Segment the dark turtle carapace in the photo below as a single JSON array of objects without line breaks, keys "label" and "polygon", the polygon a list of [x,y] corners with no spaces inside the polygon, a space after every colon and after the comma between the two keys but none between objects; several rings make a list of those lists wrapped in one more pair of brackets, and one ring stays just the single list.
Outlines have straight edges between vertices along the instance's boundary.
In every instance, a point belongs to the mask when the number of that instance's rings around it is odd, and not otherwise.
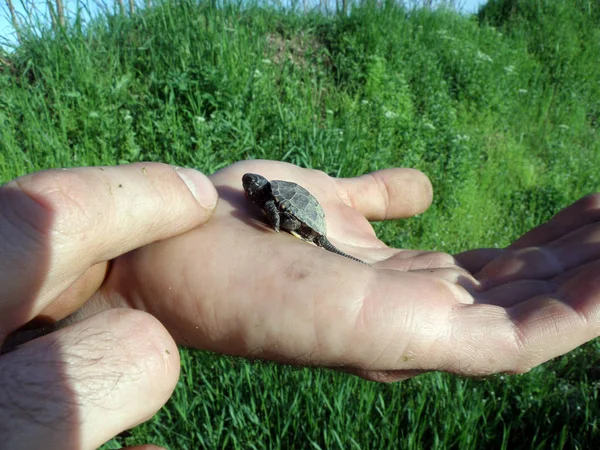
[{"label": "dark turtle carapace", "polygon": [[246,173],[242,178],[243,186],[247,197],[264,211],[272,227],[278,232],[282,229],[300,238],[332,252],[346,257],[361,263],[368,264],[361,260],[343,252],[335,247],[326,237],[326,224],[324,211],[316,198],[305,189],[297,184],[292,182],[277,180],[269,181],[264,177],[258,174]]}]

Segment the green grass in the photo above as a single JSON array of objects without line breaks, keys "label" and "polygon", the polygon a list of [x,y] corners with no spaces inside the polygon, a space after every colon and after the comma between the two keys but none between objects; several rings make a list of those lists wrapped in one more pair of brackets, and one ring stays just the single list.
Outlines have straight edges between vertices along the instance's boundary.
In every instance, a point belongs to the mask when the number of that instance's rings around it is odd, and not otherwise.
[{"label": "green grass", "polygon": [[[196,167],[208,173],[242,158],[269,158],[321,169],[334,176],[350,176],[390,166],[418,167],[432,179],[436,199],[428,212],[406,221],[374,225],[382,239],[392,246],[457,252],[476,247],[503,246],[581,196],[598,190],[600,91],[600,8],[597,2],[554,0],[492,1],[477,16],[465,17],[450,11],[408,11],[391,3],[354,8],[348,17],[293,13],[263,6],[212,8],[209,3],[181,0],[158,5],[128,18],[117,16],[99,18],[84,29],[76,23],[60,33],[39,29],[41,37],[29,36],[0,70],[0,181],[43,168],[153,160]],[[470,381],[443,374],[428,374],[396,385],[379,385],[327,370],[302,370],[182,350],[182,378],[172,399],[155,418],[133,430],[131,437],[111,441],[105,448],[117,448],[119,443],[153,442],[175,448],[507,448],[596,448],[600,443],[598,340],[523,375]]]}]

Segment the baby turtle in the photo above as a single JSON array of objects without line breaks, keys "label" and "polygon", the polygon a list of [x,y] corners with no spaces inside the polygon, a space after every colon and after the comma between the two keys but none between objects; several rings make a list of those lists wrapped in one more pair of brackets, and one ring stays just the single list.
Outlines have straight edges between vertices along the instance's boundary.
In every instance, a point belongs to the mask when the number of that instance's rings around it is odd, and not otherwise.
[{"label": "baby turtle", "polygon": [[324,212],[317,199],[304,188],[293,182],[274,180],[270,182],[264,177],[257,174],[248,173],[242,176],[243,186],[247,197],[264,211],[272,227],[278,232],[282,229],[300,238],[332,252],[364,264],[368,264],[361,260],[343,252],[334,246],[326,237],[326,225]]}]

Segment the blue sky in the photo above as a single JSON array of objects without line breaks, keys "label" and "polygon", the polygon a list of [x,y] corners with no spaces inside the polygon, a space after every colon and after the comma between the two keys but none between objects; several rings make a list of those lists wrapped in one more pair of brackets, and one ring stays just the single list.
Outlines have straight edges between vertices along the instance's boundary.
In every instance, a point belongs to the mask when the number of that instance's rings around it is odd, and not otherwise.
[{"label": "blue sky", "polygon": [[[0,0],[0,46],[6,42],[15,43],[14,31],[10,22],[9,14],[5,0]],[[457,0],[457,4],[460,6],[462,11],[468,13],[476,12],[478,7],[486,2],[486,0]],[[13,3],[18,13],[23,14],[24,12],[23,3],[39,5],[37,7],[43,10],[46,2],[41,0],[13,0]],[[66,5],[67,9],[73,11],[78,0],[63,0],[63,3]],[[90,9],[93,15],[97,10],[97,8],[92,6]],[[93,4],[94,2],[90,0],[89,4]],[[111,3],[115,3],[113,2],[107,2],[104,4]],[[128,3],[126,0],[124,3]]]},{"label": "blue sky", "polygon": [[472,13],[476,12],[478,7],[486,3],[486,0],[463,0],[465,1],[459,3],[464,6],[463,7],[463,11]]}]

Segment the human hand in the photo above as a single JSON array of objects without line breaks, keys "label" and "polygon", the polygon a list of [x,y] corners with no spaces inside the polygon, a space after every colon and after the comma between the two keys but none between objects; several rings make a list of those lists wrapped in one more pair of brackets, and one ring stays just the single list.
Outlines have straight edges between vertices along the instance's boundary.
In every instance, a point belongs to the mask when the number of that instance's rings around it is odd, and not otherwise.
[{"label": "human hand", "polygon": [[516,369],[508,372],[524,372],[550,359],[565,353],[600,335],[600,194],[596,193],[584,197],[560,211],[552,219],[528,232],[505,249],[476,249],[455,256],[458,263],[472,273],[481,285],[480,291],[475,296],[476,306],[489,314],[493,308],[509,320],[516,349],[513,353]]},{"label": "human hand", "polygon": [[[180,344],[232,355],[270,359],[289,363],[343,368],[366,378],[383,381],[400,380],[424,371],[441,370],[472,376],[502,372],[519,373],[567,351],[598,335],[599,288],[592,281],[600,269],[592,263],[600,249],[592,244],[600,239],[598,225],[581,226],[598,214],[599,207],[574,207],[565,214],[582,216],[566,225],[551,223],[531,232],[523,242],[549,242],[547,257],[569,257],[570,264],[550,272],[531,267],[529,262],[506,278],[507,269],[522,261],[523,250],[518,246],[505,250],[482,250],[454,257],[443,253],[390,249],[377,239],[367,220],[385,220],[410,216],[425,210],[431,202],[431,185],[420,172],[395,168],[352,179],[333,179],[320,172],[271,161],[245,161],[230,166],[210,177],[219,191],[220,201],[213,218],[200,228],[169,240],[144,247],[119,258],[99,295],[111,303],[145,310],[158,317]],[[240,180],[245,172],[259,173],[269,178],[298,182],[316,196],[325,210],[330,240],[343,251],[374,264],[370,268],[301,241],[285,233],[276,234],[265,224],[260,211],[244,197]],[[569,256],[569,244],[587,248],[585,259]],[[561,304],[552,294],[566,292]],[[553,282],[539,277],[553,274]],[[484,273],[487,279],[483,285],[479,282]]]},{"label": "human hand", "polygon": [[[192,229],[207,220],[216,202],[216,191],[206,177],[194,171],[180,170],[161,164],[136,164],[111,168],[85,168],[40,172],[17,179],[0,188],[0,340],[5,345],[8,334],[35,317],[44,317],[49,321],[60,319],[76,309],[92,295],[102,283],[109,269],[107,262],[132,249]],[[149,314],[129,309],[111,309],[27,343],[0,356],[0,424],[1,446],[13,449],[96,448],[120,432],[148,419],[168,400],[179,376],[179,353],[173,340],[161,324]],[[196,201],[190,191],[197,193]]]}]

